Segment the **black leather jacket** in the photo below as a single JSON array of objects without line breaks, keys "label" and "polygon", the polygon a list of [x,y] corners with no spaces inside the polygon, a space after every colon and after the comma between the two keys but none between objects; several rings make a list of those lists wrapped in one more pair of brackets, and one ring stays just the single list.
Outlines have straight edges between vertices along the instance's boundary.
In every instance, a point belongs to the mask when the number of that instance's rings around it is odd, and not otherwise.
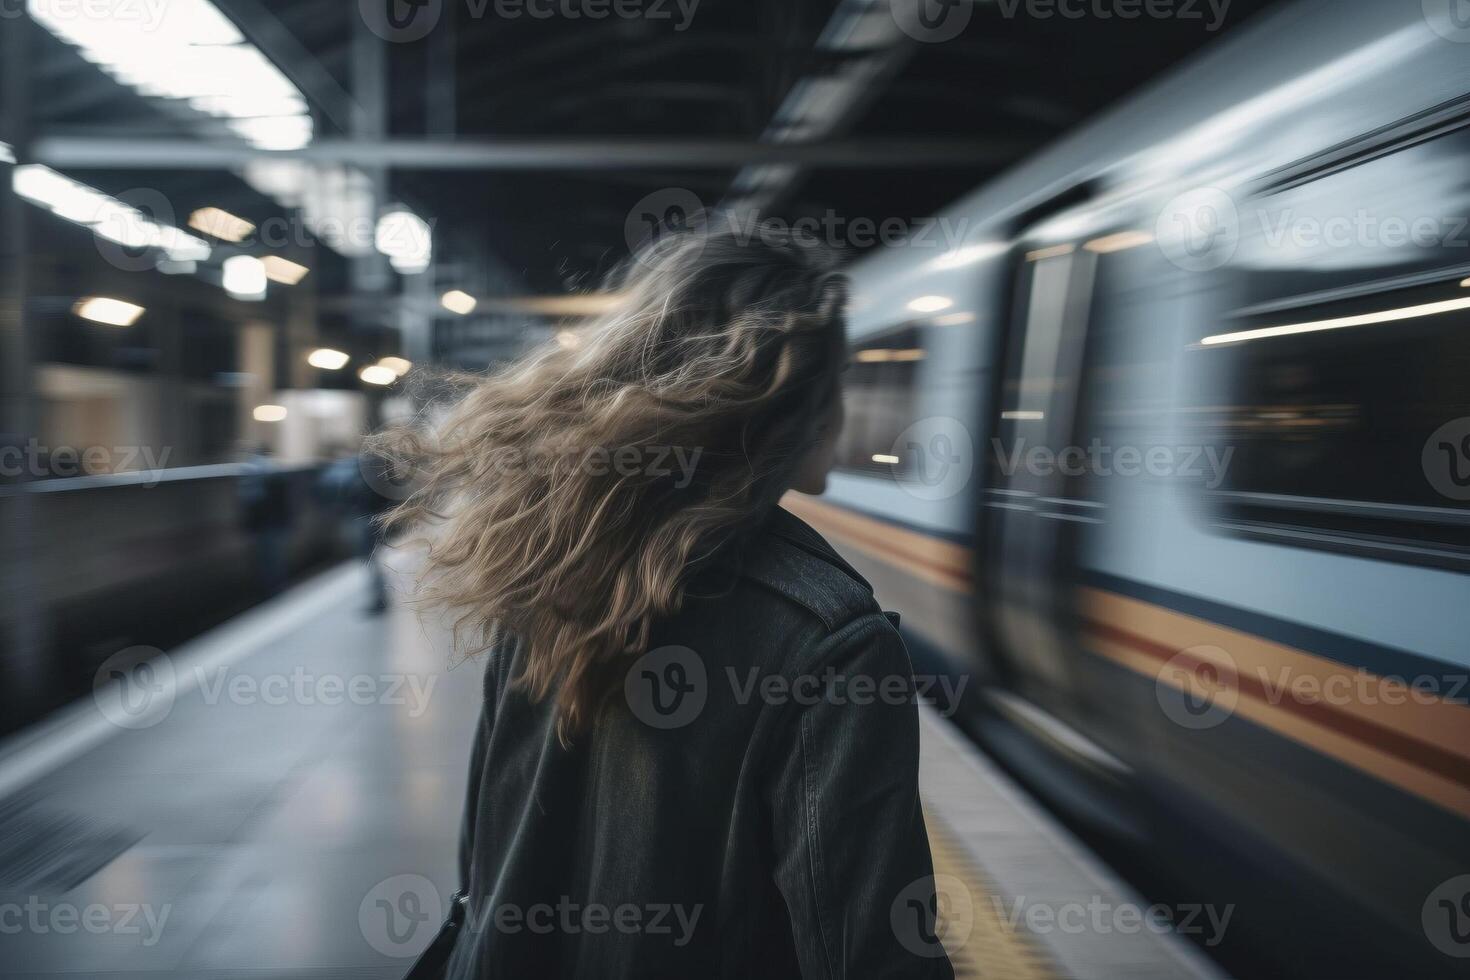
[{"label": "black leather jacket", "polygon": [[519,646],[511,639],[488,654],[484,710],[473,755],[461,854],[470,917],[449,964],[450,978],[744,978],[953,977],[934,930],[933,870],[917,788],[919,736],[910,665],[902,641],[861,577],[806,524],[777,508],[717,590],[692,585],[683,612],[656,629],[650,651],[628,671],[623,693],[610,699],[569,750],[559,745],[550,703],[532,703],[511,680],[521,668]]}]

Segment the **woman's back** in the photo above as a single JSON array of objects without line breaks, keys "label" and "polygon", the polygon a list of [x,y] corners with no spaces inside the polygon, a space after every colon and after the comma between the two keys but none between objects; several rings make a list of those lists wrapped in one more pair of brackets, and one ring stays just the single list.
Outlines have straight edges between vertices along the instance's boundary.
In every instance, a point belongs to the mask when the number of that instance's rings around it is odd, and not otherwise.
[{"label": "woman's back", "polygon": [[521,645],[511,638],[495,646],[486,665],[485,708],[474,751],[461,857],[470,915],[450,968],[451,977],[867,977],[952,975],[933,931],[931,864],[917,792],[918,738],[910,666],[901,642],[863,580],[806,525],[779,508],[734,559],[716,564],[691,582],[681,612],[655,626],[647,654],[631,662],[623,681],[568,749],[559,741],[553,702],[532,700],[513,679],[523,667]]}]

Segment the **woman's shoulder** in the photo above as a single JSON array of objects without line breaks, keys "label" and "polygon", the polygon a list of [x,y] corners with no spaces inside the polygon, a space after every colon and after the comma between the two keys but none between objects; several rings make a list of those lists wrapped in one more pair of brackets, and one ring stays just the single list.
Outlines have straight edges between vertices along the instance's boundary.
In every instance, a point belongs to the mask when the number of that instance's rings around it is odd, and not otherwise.
[{"label": "woman's shoulder", "polygon": [[820,620],[829,632],[861,616],[880,612],[871,585],[813,528],[783,508],[777,507],[749,541],[739,564],[739,576]]}]

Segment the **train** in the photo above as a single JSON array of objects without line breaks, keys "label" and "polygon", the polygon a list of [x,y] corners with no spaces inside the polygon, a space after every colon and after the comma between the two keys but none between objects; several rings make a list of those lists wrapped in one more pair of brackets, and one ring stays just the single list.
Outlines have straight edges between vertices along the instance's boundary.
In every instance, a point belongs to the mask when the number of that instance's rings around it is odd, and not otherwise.
[{"label": "train", "polygon": [[846,429],[827,494],[787,505],[829,538],[900,616],[916,668],[969,678],[953,716],[992,755],[1151,894],[1234,906],[1226,941],[1212,952],[1240,976],[1452,976],[1470,969],[1470,371],[1470,27],[1451,1],[1298,0],[1244,26],[1084,127],[942,211],[929,228],[853,263]]}]

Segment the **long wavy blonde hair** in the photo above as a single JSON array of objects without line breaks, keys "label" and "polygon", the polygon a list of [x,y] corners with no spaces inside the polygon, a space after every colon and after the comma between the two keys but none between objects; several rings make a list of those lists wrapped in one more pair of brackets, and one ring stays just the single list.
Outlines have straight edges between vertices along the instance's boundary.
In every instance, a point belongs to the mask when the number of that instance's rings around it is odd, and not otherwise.
[{"label": "long wavy blonde hair", "polygon": [[535,700],[555,695],[562,740],[585,728],[602,697],[618,683],[629,659],[645,650],[653,623],[679,610],[690,574],[757,525],[788,487],[798,465],[820,438],[844,360],[843,321],[846,286],[827,251],[766,231],[750,237],[708,229],[665,238],[635,258],[613,284],[623,300],[600,320],[474,384],[430,430],[400,430],[389,451],[418,468],[418,487],[388,521],[425,528],[427,571],[419,583],[418,600],[452,611],[457,645],[477,653],[511,630],[526,648],[523,682]]}]

